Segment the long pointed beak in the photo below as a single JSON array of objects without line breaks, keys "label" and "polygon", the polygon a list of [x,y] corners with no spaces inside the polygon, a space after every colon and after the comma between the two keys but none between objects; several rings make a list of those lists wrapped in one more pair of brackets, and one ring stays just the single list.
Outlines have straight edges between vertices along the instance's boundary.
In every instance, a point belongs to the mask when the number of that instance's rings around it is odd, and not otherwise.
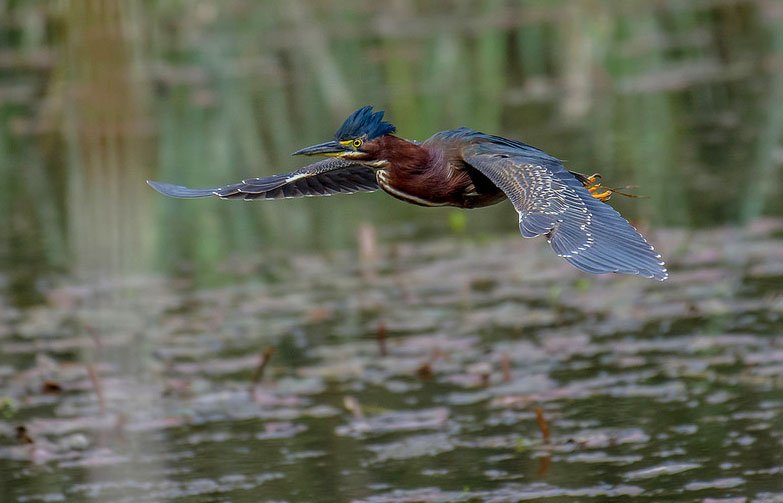
[{"label": "long pointed beak", "polygon": [[329,141],[323,143],[307,147],[294,152],[292,155],[303,155],[312,156],[316,155],[331,156],[338,156],[354,150],[340,144],[336,141]]}]

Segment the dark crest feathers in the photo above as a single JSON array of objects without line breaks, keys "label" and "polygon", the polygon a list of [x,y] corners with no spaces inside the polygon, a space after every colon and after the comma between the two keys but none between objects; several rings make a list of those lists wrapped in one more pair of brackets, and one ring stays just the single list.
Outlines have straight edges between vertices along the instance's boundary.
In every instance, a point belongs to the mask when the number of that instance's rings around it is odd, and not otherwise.
[{"label": "dark crest feathers", "polygon": [[352,139],[367,135],[366,139],[371,139],[395,132],[395,126],[383,120],[384,111],[379,111],[374,113],[371,106],[365,106],[352,113],[344,122],[335,134],[335,140],[339,141]]}]

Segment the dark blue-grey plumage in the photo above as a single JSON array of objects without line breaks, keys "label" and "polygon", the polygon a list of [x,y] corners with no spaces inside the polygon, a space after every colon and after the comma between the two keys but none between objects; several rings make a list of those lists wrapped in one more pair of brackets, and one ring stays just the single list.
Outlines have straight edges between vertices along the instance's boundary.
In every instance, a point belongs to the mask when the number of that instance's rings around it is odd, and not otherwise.
[{"label": "dark blue-grey plumage", "polygon": [[394,133],[396,130],[395,126],[387,122],[383,121],[384,112],[380,111],[373,113],[371,106],[365,106],[352,113],[344,122],[335,134],[335,140],[339,141],[350,140],[364,137],[367,141],[384,135]]},{"label": "dark blue-grey plumage", "polygon": [[668,274],[661,257],[636,229],[609,205],[593,197],[575,175],[567,170],[559,160],[540,150],[520,142],[484,134],[465,128],[443,133],[445,142],[458,137],[465,145],[462,149],[464,161],[492,180],[509,198],[519,214],[519,227],[524,238],[545,235],[556,253],[581,270],[592,273],[616,272],[639,275],[660,280],[666,279]]},{"label": "dark blue-grey plumage", "polygon": [[337,158],[330,158],[309,165],[288,174],[279,174],[266,177],[247,179],[239,183],[217,187],[194,189],[182,186],[152,181],[148,181],[149,185],[161,194],[178,198],[197,198],[215,196],[225,199],[276,199],[315,196],[324,196],[341,193],[371,192],[379,189],[375,175],[372,169],[348,160]]}]

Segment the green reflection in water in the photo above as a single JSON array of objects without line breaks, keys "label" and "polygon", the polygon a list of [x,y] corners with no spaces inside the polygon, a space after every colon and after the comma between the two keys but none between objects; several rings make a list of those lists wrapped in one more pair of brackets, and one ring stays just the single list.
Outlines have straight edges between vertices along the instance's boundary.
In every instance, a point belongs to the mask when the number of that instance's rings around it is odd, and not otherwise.
[{"label": "green reflection in water", "polygon": [[[128,2],[125,9],[103,8],[89,2],[64,8],[34,8],[35,1],[3,4],[2,51],[0,152],[4,181],[0,195],[5,214],[0,264],[13,271],[26,260],[39,271],[60,265],[82,275],[118,275],[152,268],[151,243],[156,240],[156,263],[170,272],[186,264],[206,272],[230,255],[252,256],[258,249],[330,249],[350,246],[361,221],[383,229],[381,239],[394,241],[398,228],[409,223],[435,235],[449,234],[449,212],[409,207],[382,195],[254,204],[166,201],[143,186],[146,177],[197,185],[214,185],[295,168],[290,151],[329,137],[346,113],[367,102],[386,109],[402,135],[421,140],[437,130],[463,125],[526,140],[566,160],[573,170],[602,173],[610,185],[634,185],[650,199],[617,200],[613,203],[628,216],[655,225],[699,226],[742,221],[781,210],[779,146],[783,111],[778,106],[781,27],[769,2],[752,1],[729,5],[710,1],[668,8],[639,0],[622,4],[575,2],[456,2],[446,13],[413,0],[356,9],[352,2],[251,2],[235,0],[226,4],[204,3],[193,9],[181,9],[178,2]],[[468,213],[467,236],[516,232],[515,217],[507,206]]]}]

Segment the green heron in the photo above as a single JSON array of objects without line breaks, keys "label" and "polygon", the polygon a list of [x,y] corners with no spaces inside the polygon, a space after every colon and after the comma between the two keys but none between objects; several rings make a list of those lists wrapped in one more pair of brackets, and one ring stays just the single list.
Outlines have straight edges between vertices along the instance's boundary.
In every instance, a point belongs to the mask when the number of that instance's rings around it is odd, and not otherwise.
[{"label": "green heron", "polygon": [[323,156],[328,158],[289,173],[249,179],[234,184],[211,188],[195,189],[152,181],[147,182],[157,191],[170,197],[193,198],[215,196],[225,199],[274,199],[375,191],[380,188],[397,199],[421,206],[452,206],[462,208],[476,208],[492,205],[509,198],[519,215],[519,227],[524,238],[545,235],[555,252],[580,270],[592,273],[625,273],[663,280],[668,276],[661,257],[637,230],[606,202],[613,191],[597,183],[598,175],[588,176],[567,170],[561,161],[539,149],[515,140],[486,134],[465,127],[439,132],[422,143],[406,140],[394,135],[396,128],[383,120],[383,111],[375,112],[366,105],[349,116],[335,134],[334,140],[301,149],[292,155]]}]

